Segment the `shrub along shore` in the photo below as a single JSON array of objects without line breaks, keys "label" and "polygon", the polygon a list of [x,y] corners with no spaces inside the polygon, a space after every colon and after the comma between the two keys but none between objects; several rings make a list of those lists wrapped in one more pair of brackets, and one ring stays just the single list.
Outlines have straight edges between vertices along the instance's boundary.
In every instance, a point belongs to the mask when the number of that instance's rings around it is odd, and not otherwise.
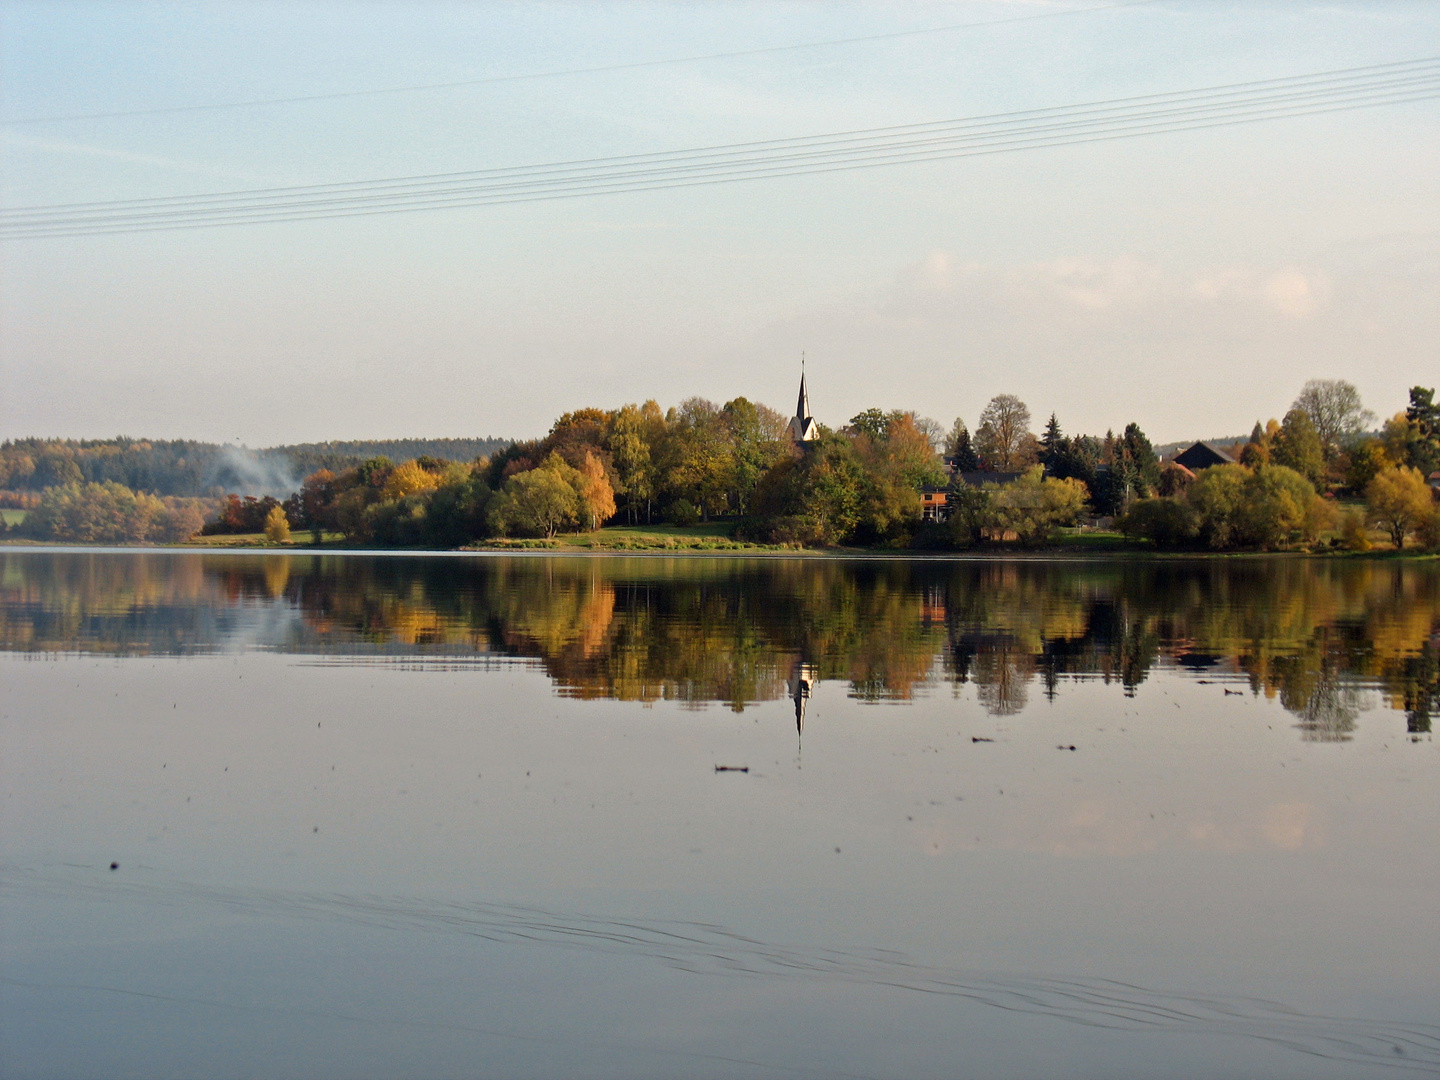
[{"label": "shrub along shore", "polygon": [[[1283,419],[1256,424],[1249,438],[1234,440],[1204,469],[1161,460],[1137,423],[1103,436],[1065,436],[1054,414],[1037,438],[1024,402],[1005,394],[988,403],[973,436],[961,419],[948,428],[909,412],[866,409],[837,430],[797,422],[740,397],[720,406],[696,397],[664,412],[654,403],[565,413],[543,439],[514,443],[468,462],[423,455],[397,462],[382,456],[312,472],[284,499],[235,493],[189,498],[134,490],[116,481],[57,483],[36,491],[0,490],[6,541],[494,550],[715,552],[720,553],[1021,551],[1079,553],[1141,551],[1354,553],[1440,549],[1440,412],[1431,389],[1413,387],[1407,408],[1367,435],[1372,418],[1347,382],[1309,382]],[[28,440],[0,445],[0,462],[18,470],[16,447],[36,447]]]}]

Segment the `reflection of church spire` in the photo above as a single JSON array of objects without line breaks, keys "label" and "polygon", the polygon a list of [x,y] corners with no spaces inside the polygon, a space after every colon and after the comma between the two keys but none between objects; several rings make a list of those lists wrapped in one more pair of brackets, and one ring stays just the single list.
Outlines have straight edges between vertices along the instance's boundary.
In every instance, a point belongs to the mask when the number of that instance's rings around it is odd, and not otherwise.
[{"label": "reflection of church spire", "polygon": [[796,660],[791,677],[788,681],[790,696],[794,703],[797,729],[797,737],[802,736],[804,721],[807,705],[812,693],[812,689],[817,679],[817,669],[812,665]]}]

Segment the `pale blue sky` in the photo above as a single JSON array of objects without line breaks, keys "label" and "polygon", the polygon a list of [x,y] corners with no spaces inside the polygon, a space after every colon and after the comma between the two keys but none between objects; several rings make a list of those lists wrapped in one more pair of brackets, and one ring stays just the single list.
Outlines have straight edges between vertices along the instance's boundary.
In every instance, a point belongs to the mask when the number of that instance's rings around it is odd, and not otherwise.
[{"label": "pale blue sky", "polygon": [[[330,438],[541,433],[566,408],[743,394],[788,410],[802,349],[808,354],[815,413],[833,425],[871,404],[973,423],[993,393],[1018,393],[1039,419],[1056,410],[1065,429],[1100,432],[1136,419],[1157,441],[1233,433],[1283,411],[1307,377],[1347,377],[1381,415],[1403,407],[1407,386],[1440,382],[1440,103],[1434,102],[944,162],[672,191],[380,217],[147,234],[5,242],[0,320],[0,434],[187,436],[264,443]],[[1227,4],[1173,0],[1035,19],[1089,4],[979,1],[958,3],[657,5],[4,4],[0,119],[11,120],[353,91],[665,59],[1008,19],[997,25],[727,59],[296,104],[0,126],[5,207],[377,178],[672,149],[1051,106],[1440,55],[1440,4]]]}]

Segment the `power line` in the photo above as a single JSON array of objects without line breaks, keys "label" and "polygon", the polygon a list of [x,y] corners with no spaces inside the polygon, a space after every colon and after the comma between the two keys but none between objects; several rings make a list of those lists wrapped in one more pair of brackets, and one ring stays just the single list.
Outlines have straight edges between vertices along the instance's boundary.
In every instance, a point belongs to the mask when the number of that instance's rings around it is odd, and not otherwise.
[{"label": "power line", "polygon": [[540,72],[482,77],[468,80],[251,100],[11,119],[0,119],[0,126],[12,126],[181,114],[280,105],[306,104],[359,98],[463,88],[523,81],[617,72],[867,43],[1088,14],[1101,11],[1152,5],[1164,0],[1117,0],[1090,7],[904,31],[718,53]]},{"label": "power line", "polygon": [[442,174],[234,192],[17,208],[0,211],[0,237],[14,239],[77,236],[359,216],[574,198],[860,169],[1193,130],[1423,100],[1440,97],[1440,56],[1401,62],[1175,92],[943,121],[655,153]]}]

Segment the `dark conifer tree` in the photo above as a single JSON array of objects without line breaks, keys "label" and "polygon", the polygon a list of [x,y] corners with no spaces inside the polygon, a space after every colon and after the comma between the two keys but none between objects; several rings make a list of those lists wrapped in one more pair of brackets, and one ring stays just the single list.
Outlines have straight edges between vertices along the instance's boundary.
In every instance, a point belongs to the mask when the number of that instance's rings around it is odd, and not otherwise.
[{"label": "dark conifer tree", "polygon": [[1056,414],[1052,412],[1040,441],[1041,448],[1040,461],[1048,473],[1053,475],[1057,464],[1061,455],[1064,451],[1066,441],[1059,426]]},{"label": "dark conifer tree", "polygon": [[976,471],[979,467],[979,461],[971,440],[968,430],[961,430],[955,437],[952,456],[954,463],[954,470],[959,473]]}]

